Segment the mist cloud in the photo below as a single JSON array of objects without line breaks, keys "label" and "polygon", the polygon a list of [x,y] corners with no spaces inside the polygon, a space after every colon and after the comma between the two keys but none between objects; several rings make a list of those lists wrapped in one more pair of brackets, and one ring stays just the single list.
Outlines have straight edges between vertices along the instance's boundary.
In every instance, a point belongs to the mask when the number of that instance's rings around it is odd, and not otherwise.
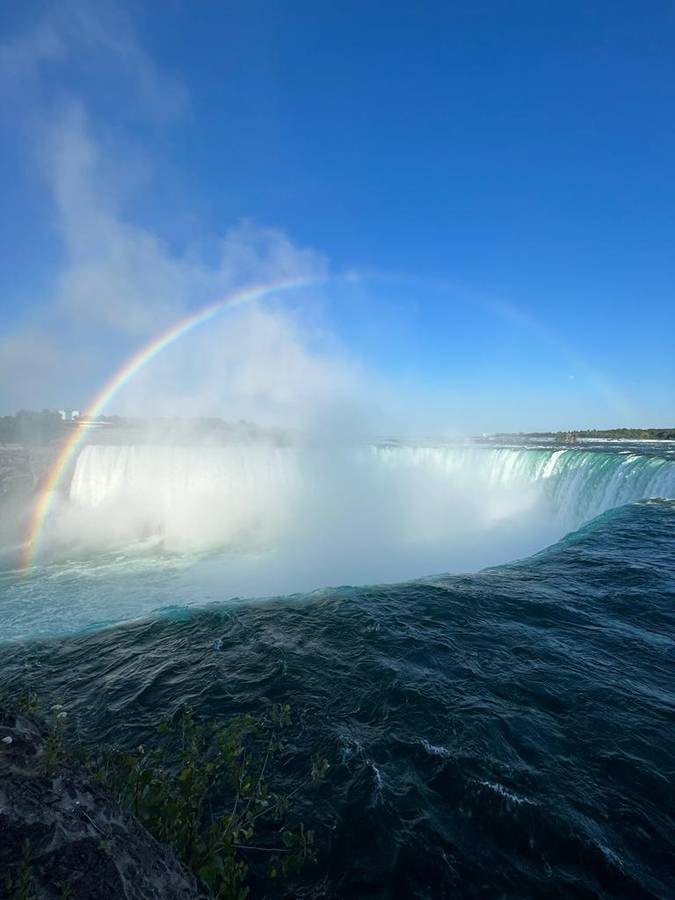
[{"label": "mist cloud", "polygon": [[[178,249],[133,215],[139,191],[156,190],[151,160],[138,154],[127,121],[140,116],[165,129],[190,108],[187,92],[177,81],[159,70],[145,53],[128,19],[122,14],[71,3],[47,14],[31,33],[15,37],[0,47],[0,65],[7,87],[3,100],[24,138],[35,175],[45,187],[45,206],[59,240],[62,258],[53,276],[53,289],[33,300],[40,313],[0,339],[0,368],[8,408],[66,403],[81,406],[129,353],[185,315],[249,284],[324,277],[329,269],[326,259],[311,248],[297,247],[283,231],[248,221],[233,223],[223,234],[202,236]],[[278,306],[242,311],[212,325],[209,334],[190,336],[190,353],[172,352],[121,399],[121,411],[142,414],[211,414],[298,419],[292,409],[319,398],[324,407],[333,388],[342,396],[354,377],[307,325],[298,310],[284,311]],[[112,75],[133,100],[112,121],[100,122],[100,112],[68,88],[70,69],[86,67],[103,79]]]}]

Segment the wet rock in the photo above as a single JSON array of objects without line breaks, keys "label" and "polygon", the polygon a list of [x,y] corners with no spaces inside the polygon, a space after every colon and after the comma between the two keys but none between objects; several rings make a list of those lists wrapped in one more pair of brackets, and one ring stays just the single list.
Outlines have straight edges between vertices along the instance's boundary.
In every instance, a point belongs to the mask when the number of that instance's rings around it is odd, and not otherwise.
[{"label": "wet rock", "polygon": [[8,877],[15,882],[21,877],[30,881],[30,897],[41,900],[98,898],[136,900],[185,900],[205,897],[196,880],[182,865],[172,850],[154,839],[137,821],[76,765],[64,765],[54,768],[45,766],[48,734],[46,726],[30,716],[0,709],[0,897],[25,896],[8,887]]}]

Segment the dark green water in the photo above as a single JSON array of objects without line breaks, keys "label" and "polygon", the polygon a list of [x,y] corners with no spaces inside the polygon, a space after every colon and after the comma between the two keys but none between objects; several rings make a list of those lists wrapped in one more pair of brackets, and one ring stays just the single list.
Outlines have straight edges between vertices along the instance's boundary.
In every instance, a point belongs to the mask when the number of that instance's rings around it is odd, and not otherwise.
[{"label": "dark green water", "polygon": [[[473,573],[374,586],[330,589],[267,600],[232,600],[232,566],[220,556],[195,557],[119,552],[43,564],[25,576],[8,567],[0,575],[0,688],[37,691],[46,703],[65,703],[76,733],[86,744],[133,747],[152,738],[157,721],[184,706],[217,721],[243,711],[259,713],[273,702],[290,703],[295,714],[290,743],[275,777],[282,789],[295,793],[295,818],[316,831],[320,860],[292,886],[291,897],[672,898],[675,894],[675,500],[675,486],[673,450],[622,447],[593,449],[379,449],[376,464],[388,467],[386,488],[408,472],[433,471],[433,484],[413,510],[418,522],[445,481],[471,476],[472,491],[503,514],[499,530],[455,512],[464,495],[455,491],[446,506],[429,506],[436,516],[455,511],[453,529],[443,533],[427,559],[417,545],[377,542],[380,519],[366,514],[354,521],[354,541],[336,543],[331,554],[308,534],[282,568],[269,567],[268,580],[304,564],[310,581],[342,565],[375,564],[374,571],[397,572],[397,565],[437,566],[456,549],[466,522],[462,554],[479,538],[495,554],[527,550],[526,559]],[[153,461],[142,451],[86,456],[78,475],[81,497],[99,496],[123,474],[135,484],[152,482]],[[164,453],[164,464],[188,484],[196,465],[209,472],[216,492],[222,457]],[[316,752],[331,761],[328,780],[319,789],[299,786]],[[261,472],[244,461],[236,472],[256,488]],[[270,895],[253,874],[253,896]],[[113,506],[103,506],[87,522],[109,515]],[[564,538],[533,555],[556,532]],[[267,557],[252,557],[247,564],[253,572]],[[149,503],[166,488],[163,474]],[[428,488],[428,480],[406,482]]]},{"label": "dark green water", "polygon": [[2,675],[4,684],[30,686],[51,700],[66,703],[84,741],[134,745],[148,737],[157,719],[185,703],[208,717],[223,718],[238,710],[258,711],[271,701],[289,702],[296,714],[285,777],[290,788],[314,751],[331,760],[330,778],[318,793],[299,794],[299,816],[317,832],[321,862],[304,876],[304,891],[339,897],[672,897],[674,893],[673,777],[675,765],[675,504],[647,501],[610,511],[553,547],[525,561],[479,573],[390,586],[339,590],[254,604],[169,613],[155,619],[60,640],[4,645]]}]

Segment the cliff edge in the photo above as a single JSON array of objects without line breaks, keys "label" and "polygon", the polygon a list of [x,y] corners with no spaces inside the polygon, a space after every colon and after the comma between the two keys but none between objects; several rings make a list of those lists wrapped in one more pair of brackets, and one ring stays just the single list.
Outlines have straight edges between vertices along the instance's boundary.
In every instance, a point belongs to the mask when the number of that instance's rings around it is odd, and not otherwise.
[{"label": "cliff edge", "polygon": [[75,764],[52,765],[50,761],[49,732],[46,726],[29,715],[8,711],[0,706],[0,898],[30,897],[36,900],[86,900],[90,898],[125,898],[129,900],[191,900],[205,897],[196,880],[182,865],[173,851],[153,838],[131,814],[115,803],[87,772]]}]

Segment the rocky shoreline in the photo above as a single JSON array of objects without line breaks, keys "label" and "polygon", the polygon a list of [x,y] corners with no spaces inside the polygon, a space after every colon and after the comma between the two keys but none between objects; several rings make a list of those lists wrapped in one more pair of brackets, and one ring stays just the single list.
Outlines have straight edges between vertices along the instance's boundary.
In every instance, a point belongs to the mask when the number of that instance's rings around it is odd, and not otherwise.
[{"label": "rocky shoreline", "polygon": [[53,760],[53,733],[48,726],[32,716],[0,707],[0,898],[30,897],[36,900],[89,900],[102,897],[132,900],[188,900],[206,897],[194,876],[185,869],[172,849],[160,843],[126,810],[113,800],[85,769],[73,763]]}]

